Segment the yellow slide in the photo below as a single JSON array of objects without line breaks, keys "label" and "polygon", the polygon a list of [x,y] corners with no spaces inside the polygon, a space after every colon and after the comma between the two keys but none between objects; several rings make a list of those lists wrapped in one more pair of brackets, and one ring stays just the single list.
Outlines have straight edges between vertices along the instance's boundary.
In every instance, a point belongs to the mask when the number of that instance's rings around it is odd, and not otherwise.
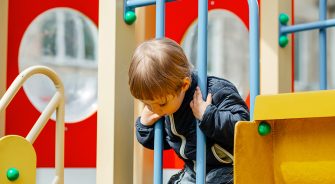
[{"label": "yellow slide", "polygon": [[335,184],[335,90],[325,91],[309,92],[285,94],[262,96],[256,98],[254,118],[254,122],[239,122],[236,126],[235,132],[234,169],[234,178],[235,184],[280,184],[284,183],[289,184]]},{"label": "yellow slide", "polygon": [[20,136],[14,135],[8,135],[10,136],[5,136],[0,139],[0,184],[36,184],[36,154],[34,149],[30,142],[29,142],[24,138]]}]

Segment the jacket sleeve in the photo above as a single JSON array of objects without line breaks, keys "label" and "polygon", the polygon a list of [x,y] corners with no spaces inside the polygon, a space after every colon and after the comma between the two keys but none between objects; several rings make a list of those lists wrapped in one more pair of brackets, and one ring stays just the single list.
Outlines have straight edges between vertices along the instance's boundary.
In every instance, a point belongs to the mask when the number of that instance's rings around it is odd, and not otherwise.
[{"label": "jacket sleeve", "polygon": [[[138,142],[148,149],[154,149],[154,134],[155,130],[154,129],[154,125],[148,126],[144,125],[140,122],[142,118],[138,117],[135,124],[136,124],[136,135]],[[166,133],[164,129],[163,130],[163,138],[164,150],[169,149],[171,148],[167,142],[165,138],[166,138]]]},{"label": "jacket sleeve", "polygon": [[227,86],[222,88],[213,94],[212,99],[212,103],[207,107],[203,116],[203,120],[200,122],[199,126],[206,136],[209,137],[215,141],[224,145],[233,146],[234,142],[234,134],[235,124],[239,121],[245,121],[249,120],[249,111],[243,99],[241,98],[236,89],[233,85],[231,86]]}]

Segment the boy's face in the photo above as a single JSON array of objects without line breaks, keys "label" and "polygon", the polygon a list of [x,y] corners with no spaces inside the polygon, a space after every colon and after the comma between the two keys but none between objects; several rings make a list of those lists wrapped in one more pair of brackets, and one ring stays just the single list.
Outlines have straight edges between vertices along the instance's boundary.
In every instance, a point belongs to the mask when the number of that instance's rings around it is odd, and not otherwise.
[{"label": "boy's face", "polygon": [[190,85],[190,80],[187,76],[187,78],[185,78],[184,83],[182,86],[180,93],[175,95],[168,95],[165,97],[157,99],[151,100],[141,100],[148,108],[151,111],[161,116],[167,115],[171,115],[172,114],[178,110],[182,103],[186,92]]},{"label": "boy's face", "polygon": [[174,95],[176,96],[170,95],[166,96],[166,98],[163,98],[151,100],[142,100],[143,103],[147,106],[149,110],[161,116],[167,115],[171,115],[172,114],[178,110],[182,102],[185,95],[185,92],[182,92],[178,95]]}]

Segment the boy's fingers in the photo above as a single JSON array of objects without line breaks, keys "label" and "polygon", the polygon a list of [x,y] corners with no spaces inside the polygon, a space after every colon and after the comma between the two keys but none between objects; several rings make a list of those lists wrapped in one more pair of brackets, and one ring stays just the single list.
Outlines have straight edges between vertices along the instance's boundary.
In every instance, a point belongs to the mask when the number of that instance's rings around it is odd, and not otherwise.
[{"label": "boy's fingers", "polygon": [[198,97],[199,96],[195,94],[193,98],[192,103],[196,103],[194,102],[197,101]]},{"label": "boy's fingers", "polygon": [[201,89],[197,90],[197,95],[198,99],[201,99],[202,101],[202,94],[200,90]]},{"label": "boy's fingers", "polygon": [[195,91],[193,98],[194,99],[198,100],[197,99],[199,98],[199,94],[198,91]]},{"label": "boy's fingers", "polygon": [[207,103],[211,103],[212,99],[212,96],[210,92],[207,96],[206,101]]}]

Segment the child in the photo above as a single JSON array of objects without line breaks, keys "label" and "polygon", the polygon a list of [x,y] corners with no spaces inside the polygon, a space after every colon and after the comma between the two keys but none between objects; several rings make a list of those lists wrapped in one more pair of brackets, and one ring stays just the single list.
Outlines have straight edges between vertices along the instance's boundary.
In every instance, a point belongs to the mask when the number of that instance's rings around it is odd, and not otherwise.
[{"label": "child", "polygon": [[233,183],[233,161],[234,127],[237,121],[242,121],[249,120],[249,114],[247,106],[232,83],[226,80],[215,77],[207,77],[208,91],[208,95],[205,102],[202,98],[202,94],[198,86],[197,73],[192,71],[192,66],[187,59],[181,47],[175,42],[169,39],[164,38],[147,41],[143,43],[135,50],[129,70],[129,80],[130,90],[133,96],[143,102],[145,106],[141,115],[136,122],[136,135],[139,142],[145,147],[150,149],[154,149],[154,123],[161,118],[164,119],[164,149],[173,149],[180,158],[184,161],[185,165],[183,170],[177,174],[171,177],[169,183],[173,184],[178,183],[195,183],[196,149],[196,119],[200,120],[199,126],[206,137],[206,183],[220,184],[221,183]]}]

